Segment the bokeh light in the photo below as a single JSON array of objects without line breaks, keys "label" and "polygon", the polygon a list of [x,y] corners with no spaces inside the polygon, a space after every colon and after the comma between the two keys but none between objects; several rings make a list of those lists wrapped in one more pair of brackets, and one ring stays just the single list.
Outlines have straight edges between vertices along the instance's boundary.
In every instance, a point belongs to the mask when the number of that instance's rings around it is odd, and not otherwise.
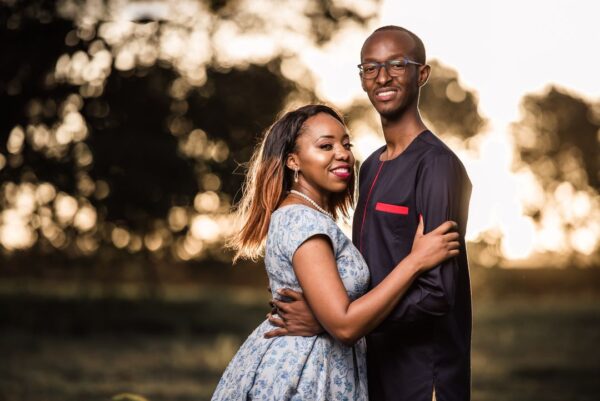
[{"label": "bokeh light", "polygon": [[[236,128],[229,134],[208,127],[198,113],[198,105],[215,96],[215,75],[249,70],[253,66],[262,66],[294,84],[285,96],[283,110],[310,101],[325,101],[346,113],[359,162],[383,143],[378,120],[361,88],[356,68],[362,41],[375,26],[398,22],[419,31],[421,20],[410,6],[398,15],[399,5],[393,2],[337,0],[326,6],[316,1],[298,1],[279,8],[274,0],[235,0],[218,7],[193,0],[152,2],[104,2],[62,0],[56,3],[57,15],[74,23],[61,40],[66,47],[53,62],[53,70],[47,77],[50,87],[60,85],[68,91],[55,98],[39,95],[28,99],[25,109],[27,119],[11,127],[6,137],[5,152],[0,154],[0,171],[21,169],[31,161],[31,151],[61,163],[73,163],[72,180],[60,171],[60,180],[39,179],[33,171],[4,184],[0,242],[6,250],[27,249],[44,239],[57,249],[74,246],[85,254],[94,253],[102,243],[133,252],[147,250],[154,254],[167,247],[177,260],[209,257],[208,249],[221,246],[231,229],[231,203],[238,194],[221,166],[243,163],[236,151],[236,138],[260,134]],[[482,85],[479,76],[438,45],[449,38],[436,38],[427,30],[420,32],[428,45],[433,74],[423,93],[424,117],[462,159],[474,184],[467,240],[495,249],[502,260],[525,260],[548,254],[595,256],[600,246],[598,187],[589,172],[589,158],[579,142],[561,147],[560,131],[570,116],[553,113],[541,99],[556,97],[560,102],[570,97],[574,106],[589,105],[589,114],[596,117],[598,105],[572,92],[550,89],[527,93],[531,86],[512,85],[524,98],[520,116],[493,109],[502,101],[490,102],[490,84]],[[177,155],[189,164],[196,186],[193,192],[171,199],[163,214],[134,227],[124,216],[114,217],[109,204],[123,195],[116,179],[96,173],[102,155],[97,148],[98,124],[114,124],[121,110],[106,100],[114,78],[142,79],[157,69],[170,73],[163,96],[169,100],[163,126],[176,141]],[[9,93],[20,93],[22,85],[17,77],[7,87]],[[110,174],[130,174],[111,166]],[[239,94],[226,93],[233,103]],[[591,128],[598,118],[588,117]],[[594,144],[598,144],[599,125]],[[539,153],[533,161],[531,151]]]}]

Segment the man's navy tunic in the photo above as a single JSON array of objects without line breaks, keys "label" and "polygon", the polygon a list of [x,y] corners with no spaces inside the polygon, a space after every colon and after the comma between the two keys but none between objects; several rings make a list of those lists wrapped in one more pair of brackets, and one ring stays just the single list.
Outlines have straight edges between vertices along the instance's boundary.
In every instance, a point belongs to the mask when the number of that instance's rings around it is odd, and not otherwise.
[{"label": "man's navy tunic", "polygon": [[385,146],[373,153],[361,166],[359,178],[359,198],[353,221],[353,242],[360,250],[370,269],[372,287],[380,283],[397,264],[410,253],[420,215],[424,218],[425,234],[449,219],[457,221],[460,235],[460,255],[445,262],[417,278],[396,308],[382,325],[367,337],[368,378],[370,399],[376,401],[431,401],[433,388],[438,401],[468,401],[470,397],[471,298],[468,267],[464,236],[467,222],[469,201],[472,187],[464,166],[453,152],[430,131],[424,131],[415,138],[402,154],[390,161],[379,161]]}]

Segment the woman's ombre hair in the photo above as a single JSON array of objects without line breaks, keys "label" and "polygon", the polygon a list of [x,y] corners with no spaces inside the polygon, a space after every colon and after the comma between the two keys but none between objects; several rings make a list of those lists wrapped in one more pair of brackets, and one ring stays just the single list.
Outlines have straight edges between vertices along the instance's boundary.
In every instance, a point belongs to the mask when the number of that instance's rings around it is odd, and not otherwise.
[{"label": "woman's ombre hair", "polygon": [[[296,150],[296,140],[303,132],[307,119],[320,113],[325,113],[333,117],[345,126],[343,119],[336,111],[326,105],[307,105],[286,113],[267,130],[249,162],[247,175],[243,188],[243,194],[236,211],[236,220],[241,226],[241,230],[233,236],[228,245],[235,250],[234,262],[241,258],[257,260],[262,254],[272,214],[282,202],[292,188],[293,180],[293,171],[286,166],[288,155]],[[353,175],[345,191],[330,194],[328,208],[335,218],[341,215],[347,217],[349,209],[353,206],[355,181]]]}]

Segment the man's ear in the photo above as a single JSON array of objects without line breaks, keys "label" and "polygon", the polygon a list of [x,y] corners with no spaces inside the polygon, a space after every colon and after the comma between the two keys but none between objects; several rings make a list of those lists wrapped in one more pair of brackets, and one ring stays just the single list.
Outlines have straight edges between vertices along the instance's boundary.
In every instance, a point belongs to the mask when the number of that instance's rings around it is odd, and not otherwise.
[{"label": "man's ear", "polygon": [[293,171],[299,169],[299,165],[297,155],[294,153],[289,153],[286,160],[286,166]]},{"label": "man's ear", "polygon": [[363,90],[363,91],[367,92],[367,88],[365,86],[365,81],[366,80],[362,79],[362,75],[359,74],[359,78],[361,81],[361,86]]},{"label": "man's ear", "polygon": [[419,87],[420,87],[424,86],[427,82],[430,75],[431,69],[430,65],[427,64],[422,66],[419,69],[419,76],[418,83]]}]

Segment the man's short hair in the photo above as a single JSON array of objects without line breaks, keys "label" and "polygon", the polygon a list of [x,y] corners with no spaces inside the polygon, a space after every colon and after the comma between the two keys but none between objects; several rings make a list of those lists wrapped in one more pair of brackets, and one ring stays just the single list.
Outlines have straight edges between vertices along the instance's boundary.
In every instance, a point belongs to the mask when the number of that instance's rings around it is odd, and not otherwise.
[{"label": "man's short hair", "polygon": [[403,32],[409,35],[413,40],[415,44],[413,51],[414,52],[413,56],[417,62],[424,64],[426,63],[426,54],[425,47],[421,39],[415,34],[411,31],[401,27],[393,25],[389,25],[378,28],[374,31],[371,35],[377,32],[384,31],[388,31],[393,30]]}]

